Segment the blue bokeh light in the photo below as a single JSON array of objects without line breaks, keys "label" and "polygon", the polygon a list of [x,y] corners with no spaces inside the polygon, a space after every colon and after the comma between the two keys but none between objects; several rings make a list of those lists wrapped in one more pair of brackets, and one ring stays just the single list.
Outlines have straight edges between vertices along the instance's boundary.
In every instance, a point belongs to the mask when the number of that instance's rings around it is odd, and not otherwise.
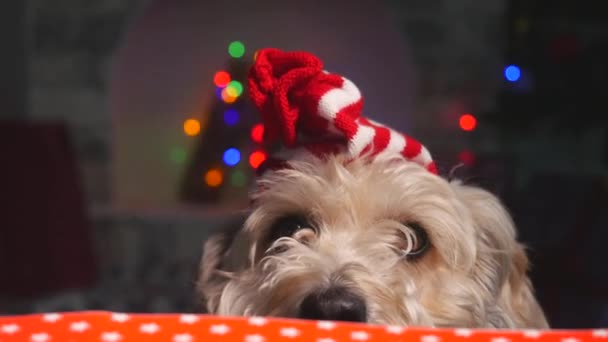
[{"label": "blue bokeh light", "polygon": [[520,68],[514,65],[510,65],[505,68],[504,73],[506,79],[511,82],[515,82],[519,80],[521,76],[521,72]]},{"label": "blue bokeh light", "polygon": [[216,87],[215,92],[216,97],[220,100],[222,100],[222,92],[224,88],[222,87]]},{"label": "blue bokeh light", "polygon": [[224,113],[224,121],[227,125],[232,126],[237,124],[239,120],[239,114],[236,110],[232,109],[227,109]]},{"label": "blue bokeh light", "polygon": [[229,166],[233,166],[239,163],[241,156],[240,151],[235,148],[229,148],[224,152],[223,157],[224,162]]}]

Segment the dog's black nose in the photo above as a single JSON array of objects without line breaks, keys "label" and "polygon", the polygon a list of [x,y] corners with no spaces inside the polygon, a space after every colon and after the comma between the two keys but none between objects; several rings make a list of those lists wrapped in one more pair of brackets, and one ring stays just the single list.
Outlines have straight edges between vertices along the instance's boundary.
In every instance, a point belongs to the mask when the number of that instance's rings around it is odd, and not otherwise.
[{"label": "dog's black nose", "polygon": [[343,288],[336,287],[313,292],[305,297],[300,306],[299,318],[305,319],[318,320],[346,321],[351,322],[367,322],[367,310],[365,300],[361,297]]}]

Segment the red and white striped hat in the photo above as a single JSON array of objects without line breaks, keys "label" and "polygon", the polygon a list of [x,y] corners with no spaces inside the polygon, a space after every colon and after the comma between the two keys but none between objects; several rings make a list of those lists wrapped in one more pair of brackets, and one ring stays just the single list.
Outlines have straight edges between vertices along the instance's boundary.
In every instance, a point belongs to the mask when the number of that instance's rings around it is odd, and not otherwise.
[{"label": "red and white striped hat", "polygon": [[[374,156],[386,155],[400,157],[419,164],[436,175],[437,169],[427,149],[417,141],[388,127],[362,116],[363,98],[358,88],[349,80],[337,74],[330,73],[324,70],[322,61],[312,54],[304,52],[288,52],[270,48],[259,50],[248,77],[250,97],[261,114],[264,127],[264,143],[269,145],[281,141],[288,152],[307,151],[320,157],[335,153],[345,153],[351,158],[356,158],[363,154]],[[260,168],[265,170],[284,166],[286,159],[292,158],[272,156]]]}]

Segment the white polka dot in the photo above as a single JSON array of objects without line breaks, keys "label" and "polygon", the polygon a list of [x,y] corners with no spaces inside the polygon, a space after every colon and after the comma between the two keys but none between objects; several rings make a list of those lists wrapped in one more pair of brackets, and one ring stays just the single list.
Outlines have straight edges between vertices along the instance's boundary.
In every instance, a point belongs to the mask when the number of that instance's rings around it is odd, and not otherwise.
[{"label": "white polka dot", "polygon": [[572,337],[568,337],[567,338],[563,338],[562,337],[561,342],[580,342],[580,339]]},{"label": "white polka dot", "polygon": [[75,322],[71,323],[70,328],[71,331],[78,332],[83,332],[88,329],[90,328],[90,324],[88,322],[84,321],[77,321],[79,322]]},{"label": "white polka dot", "polygon": [[12,323],[10,324],[6,324],[2,325],[1,329],[2,333],[7,334],[13,334],[17,333],[20,329],[20,326],[16,324]]},{"label": "white polka dot", "polygon": [[300,331],[297,329],[293,327],[288,327],[286,328],[282,328],[280,331],[281,336],[287,337],[290,338],[294,338],[300,335]]},{"label": "white polka dot", "polygon": [[253,334],[255,335],[246,335],[244,339],[244,342],[264,342],[266,338],[258,334]]},{"label": "white polka dot", "polygon": [[317,342],[336,342],[336,341],[330,338],[319,338],[318,337]]},{"label": "white polka dot", "polygon": [[124,313],[113,313],[111,317],[111,320],[115,322],[123,323],[129,320],[129,315]]},{"label": "white polka dot", "polygon": [[437,336],[433,335],[423,335],[425,336],[421,336],[420,339],[421,342],[439,342],[440,340],[441,339]]},{"label": "white polka dot", "polygon": [[471,336],[473,332],[471,329],[462,328],[458,328],[454,330],[454,334],[457,336],[463,337],[467,337]]},{"label": "white polka dot", "polygon": [[189,334],[188,333],[184,333],[182,334],[178,334],[174,335],[173,340],[173,342],[189,342],[193,341],[193,337]]},{"label": "white polka dot", "polygon": [[43,315],[43,321],[51,323],[54,323],[61,319],[61,315],[57,313],[49,313]]},{"label": "white polka dot", "polygon": [[211,334],[222,335],[223,335],[229,332],[230,330],[230,329],[227,325],[223,324],[218,324],[220,325],[212,325],[209,330]]},{"label": "white polka dot", "polygon": [[192,314],[184,314],[180,316],[180,322],[186,324],[192,324],[196,323],[199,319],[196,315]]},{"label": "white polka dot", "polygon": [[335,328],[336,324],[336,323],[329,321],[319,321],[317,324],[317,328],[323,330],[331,330]]},{"label": "white polka dot", "polygon": [[491,339],[491,342],[510,342],[510,339],[503,337],[495,337]]},{"label": "white polka dot", "polygon": [[369,339],[369,335],[367,332],[363,331],[355,331],[351,333],[351,339],[354,340],[360,341],[364,341]]},{"label": "white polka dot", "polygon": [[395,334],[398,335],[403,333],[404,332],[406,328],[401,326],[388,326],[387,328],[386,326],[386,331],[391,334]]},{"label": "white polka dot", "polygon": [[267,319],[262,317],[254,317],[256,316],[249,318],[248,322],[250,325],[257,326],[262,326],[266,324],[267,323]]},{"label": "white polka dot", "polygon": [[597,329],[592,331],[592,336],[602,338],[608,338],[608,329]]},{"label": "white polka dot", "polygon": [[141,333],[150,334],[154,334],[160,330],[160,326],[158,324],[151,322],[153,323],[145,323],[140,325],[140,331]]},{"label": "white polka dot", "polygon": [[51,340],[51,336],[49,334],[42,332],[40,333],[36,333],[31,335],[30,340],[33,342],[44,342],[49,341]]},{"label": "white polka dot", "polygon": [[116,332],[105,332],[101,334],[101,340],[104,342],[115,342],[120,341],[122,340],[122,336],[120,333]]},{"label": "white polka dot", "polygon": [[540,331],[531,329],[525,329],[527,330],[523,330],[523,335],[528,338],[537,338],[541,335]]}]

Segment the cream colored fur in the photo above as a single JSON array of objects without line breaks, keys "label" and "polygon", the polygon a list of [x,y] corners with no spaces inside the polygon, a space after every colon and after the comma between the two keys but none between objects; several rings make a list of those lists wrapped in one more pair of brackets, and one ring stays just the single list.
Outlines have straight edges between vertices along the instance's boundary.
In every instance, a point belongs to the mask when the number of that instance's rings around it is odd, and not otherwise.
[{"label": "cream colored fur", "polygon": [[[199,290],[209,312],[220,315],[254,315],[295,317],[298,306],[306,294],[322,285],[338,284],[362,295],[368,303],[368,322],[380,324],[450,327],[492,328],[547,328],[547,322],[536,300],[527,274],[528,260],[523,247],[516,240],[516,232],[511,218],[497,198],[484,190],[455,181],[450,182],[425,170],[413,162],[377,159],[370,163],[364,159],[347,163],[339,155],[324,161],[311,156],[291,164],[291,168],[269,173],[259,180],[259,185],[266,190],[253,195],[254,203],[242,229],[218,234],[206,242],[199,282]],[[282,238],[273,243],[266,242],[266,234],[273,221],[289,213],[307,214],[319,231],[304,230],[290,238]],[[432,245],[431,250],[419,260],[407,261],[398,245],[410,248],[415,237],[404,223],[416,221],[426,229]]]}]

